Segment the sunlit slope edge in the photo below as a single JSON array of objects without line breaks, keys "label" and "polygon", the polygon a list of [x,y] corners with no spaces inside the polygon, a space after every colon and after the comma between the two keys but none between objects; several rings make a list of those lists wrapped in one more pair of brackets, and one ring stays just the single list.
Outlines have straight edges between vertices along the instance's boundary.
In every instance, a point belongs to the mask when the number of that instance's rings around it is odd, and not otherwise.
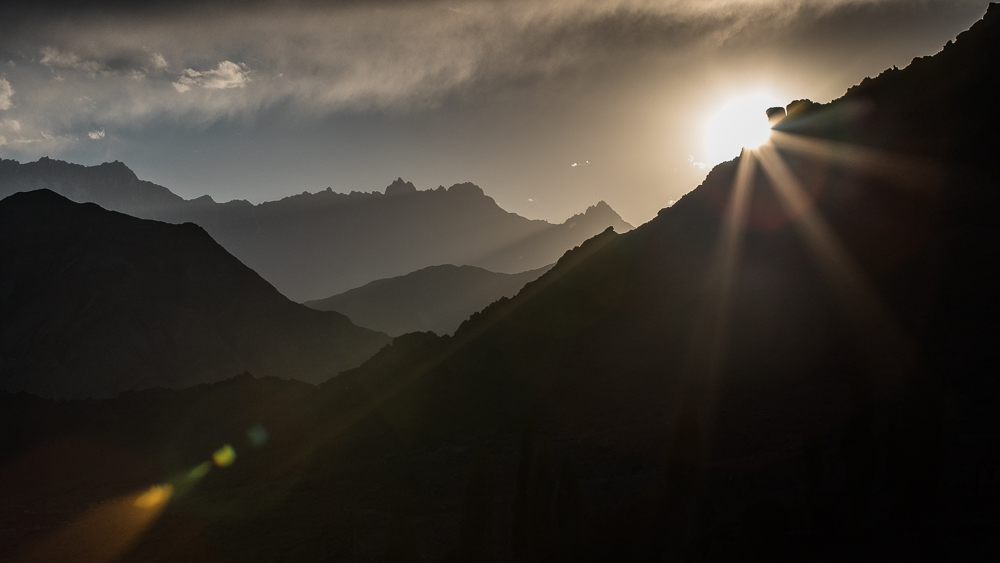
[{"label": "sunlit slope edge", "polygon": [[110,396],[125,390],[157,386],[181,387],[224,379],[244,371],[317,382],[363,361],[390,340],[386,335],[355,326],[341,314],[315,311],[290,301],[211,239],[203,229],[192,224],[174,225],[134,218],[89,204],[76,204],[48,190],[15,194],[0,202],[0,260],[4,265],[0,278],[0,353],[2,369],[0,384],[5,390],[24,390],[50,397]]}]

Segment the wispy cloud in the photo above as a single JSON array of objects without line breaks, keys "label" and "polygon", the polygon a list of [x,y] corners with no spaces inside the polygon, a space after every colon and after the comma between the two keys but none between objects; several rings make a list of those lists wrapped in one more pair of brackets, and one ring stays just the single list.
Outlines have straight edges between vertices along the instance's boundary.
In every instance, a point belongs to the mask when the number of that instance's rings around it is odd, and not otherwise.
[{"label": "wispy cloud", "polygon": [[0,110],[9,110],[12,106],[12,98],[14,94],[14,91],[11,85],[4,77],[0,77]]},{"label": "wispy cloud", "polygon": [[227,60],[219,63],[216,69],[205,71],[198,71],[191,69],[185,69],[179,79],[172,84],[178,92],[187,92],[193,87],[199,87],[209,89],[243,88],[250,80],[249,75],[249,70],[244,63],[234,63]]},{"label": "wispy cloud", "polygon": [[90,139],[95,140],[103,139],[105,136],[105,129],[99,129],[101,130],[90,131],[87,135]]},{"label": "wispy cloud", "polygon": [[40,49],[42,56],[39,62],[43,65],[52,69],[58,69],[79,71],[90,74],[95,74],[99,72],[106,71],[107,67],[99,61],[95,60],[85,60],[73,52],[61,51],[54,47],[48,46],[44,46]]},{"label": "wispy cloud", "polygon": [[150,61],[153,67],[159,69],[168,69],[169,65],[163,55],[159,53],[153,53]]},{"label": "wispy cloud", "polygon": [[690,166],[700,169],[705,169],[709,167],[708,163],[697,161],[693,155],[689,155],[687,160]]}]

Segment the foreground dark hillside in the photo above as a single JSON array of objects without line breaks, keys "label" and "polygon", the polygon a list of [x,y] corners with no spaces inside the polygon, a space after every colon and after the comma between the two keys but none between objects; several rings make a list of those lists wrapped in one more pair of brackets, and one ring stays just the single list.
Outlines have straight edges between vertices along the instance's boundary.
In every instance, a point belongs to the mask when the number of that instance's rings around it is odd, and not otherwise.
[{"label": "foreground dark hillside", "polygon": [[125,164],[117,162],[88,167],[45,158],[29,164],[0,159],[0,197],[23,191],[50,189],[76,202],[94,202],[106,208],[138,217],[176,223],[192,222],[204,228],[222,246],[293,300],[319,299],[338,294],[376,280],[405,275],[422,268],[442,264],[470,265],[501,273],[518,273],[551,265],[564,252],[610,226],[621,232],[633,228],[603,201],[559,224],[529,219],[504,210],[478,186],[468,183],[419,191],[412,183],[397,179],[382,192],[340,194],[329,189],[312,194],[306,193],[256,205],[240,200],[217,204],[208,196],[185,201],[167,188],[139,179]]},{"label": "foreground dark hillside", "polygon": [[[130,421],[155,420],[165,429],[182,428],[186,419],[218,432],[228,419],[178,408],[133,412],[148,393],[101,402],[54,403],[23,396],[6,396],[8,468],[82,432],[153,464],[144,482],[176,482],[175,494],[161,516],[127,551],[124,560],[564,561],[937,561],[996,560],[998,550],[1000,449],[997,267],[1000,263],[1000,201],[997,196],[1000,108],[992,100],[1000,90],[1000,6],[993,4],[984,19],[938,54],[866,82],[831,104],[792,103],[770,146],[715,168],[702,185],[648,224],[622,235],[607,230],[564,256],[550,272],[466,321],[452,338],[423,333],[404,335],[360,366],[322,384],[309,407],[283,408],[297,392],[247,378],[190,392],[189,405],[204,405],[195,396],[271,409],[289,439],[272,452],[217,434],[253,460],[215,469],[186,490],[170,476],[200,460],[160,461],[198,441],[173,429],[129,436]],[[97,475],[71,503],[38,483],[38,526],[57,534],[59,517],[75,518],[103,497],[95,492],[125,480]],[[233,437],[253,422],[239,418]],[[36,539],[25,526],[14,537]]]},{"label": "foreground dark hillside", "polygon": [[76,204],[48,190],[15,194],[0,202],[0,289],[0,388],[60,398],[108,397],[125,390],[159,386],[176,388],[224,379],[249,369],[259,374],[317,382],[362,362],[390,340],[386,335],[355,326],[343,315],[312,310],[290,301],[212,240],[204,230],[192,224],[174,225],[138,219],[89,204]]}]

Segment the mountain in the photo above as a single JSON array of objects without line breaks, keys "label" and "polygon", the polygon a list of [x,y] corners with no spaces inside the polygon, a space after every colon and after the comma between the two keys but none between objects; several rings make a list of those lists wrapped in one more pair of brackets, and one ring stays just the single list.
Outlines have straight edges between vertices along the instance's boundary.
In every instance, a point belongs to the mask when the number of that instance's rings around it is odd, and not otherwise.
[{"label": "mountain", "polygon": [[119,161],[88,167],[44,157],[33,163],[21,164],[16,161],[0,159],[0,200],[14,193],[48,189],[76,202],[93,202],[104,208],[135,216],[156,219],[157,210],[172,208],[184,204],[185,200],[166,188],[147,181],[139,180],[127,166]]},{"label": "mountain", "polygon": [[[608,515],[590,520],[577,548],[597,561],[606,545],[626,546],[635,560],[796,560],[989,559],[1000,554],[1000,546],[986,529],[997,522],[995,480],[971,475],[995,475],[999,467],[1000,295],[994,287],[1000,271],[1000,105],[1000,5],[992,3],[985,17],[938,53],[864,81],[827,105],[801,100],[768,111],[778,119],[771,143],[712,169],[704,183],[648,223],[626,234],[602,233],[563,257],[555,267],[508,300],[500,300],[465,322],[451,338],[400,339],[360,366],[323,384],[334,397],[351,395],[378,413],[359,434],[406,428],[415,449],[472,435],[499,451],[489,437],[505,433],[513,439],[524,419],[545,442],[522,439],[521,465],[508,477],[513,542],[525,557],[546,560],[568,548],[556,533],[539,542],[528,498],[566,485],[583,497],[616,498],[623,506],[618,514],[597,500],[589,506]],[[570,459],[578,476],[562,478],[557,467]],[[614,514],[629,520],[616,529]]]},{"label": "mountain", "polygon": [[506,212],[478,186],[468,183],[422,191],[399,178],[382,192],[341,194],[328,189],[314,194],[306,193],[255,206],[245,201],[215,202],[208,196],[186,201],[162,186],[139,180],[130,169],[118,162],[86,167],[45,158],[35,162],[22,164],[11,160],[0,161],[0,197],[19,191],[46,188],[79,202],[91,201],[134,216],[174,223],[192,222],[203,227],[220,244],[288,296],[297,301],[321,298],[346,291],[375,280],[398,276],[435,264],[471,265],[497,272],[516,273],[551,265],[566,250],[610,226],[622,232],[633,228],[603,201],[559,225]]},{"label": "mountain", "polygon": [[453,333],[470,315],[481,310],[501,297],[513,297],[525,284],[538,278],[551,267],[546,267],[517,274],[496,273],[472,266],[441,265],[428,267],[403,276],[373,281],[363,286],[325,299],[305,302],[305,306],[324,311],[336,311],[345,315],[359,325],[395,336],[411,332],[433,332],[441,335]]},{"label": "mountain", "polygon": [[386,335],[357,327],[341,314],[316,311],[290,301],[211,239],[203,229],[193,224],[174,225],[140,219],[102,209],[95,204],[78,204],[47,190],[13,194],[0,202],[0,320],[0,388],[10,391],[23,390],[49,397],[107,397],[126,390],[158,386],[179,387],[220,380],[242,371],[319,382],[348,367],[355,366],[390,341]]},{"label": "mountain", "polygon": [[[122,559],[129,561],[168,560],[345,560],[653,561],[991,561],[1000,556],[996,535],[1000,437],[1000,319],[1000,190],[1000,105],[1000,5],[992,4],[984,18],[938,53],[865,81],[828,105],[796,100],[778,112],[774,143],[713,168],[703,184],[645,225],[622,235],[608,229],[563,255],[549,272],[470,318],[451,336],[404,334],[361,365],[325,382],[308,401],[274,381],[245,378],[181,392],[149,391],[105,401],[56,403],[22,395],[1,395],[7,468],[37,460],[85,459],[94,476],[67,496],[63,479],[17,487],[22,502],[3,509],[20,539],[86,511],[118,482],[99,469],[119,466],[68,441],[80,427],[148,463],[150,475],[184,475],[212,453],[209,444],[233,443],[243,457],[184,488]],[[250,407],[276,429],[274,449],[257,448],[244,438]],[[207,407],[226,404],[234,420]],[[66,462],[50,470],[75,475]]]}]

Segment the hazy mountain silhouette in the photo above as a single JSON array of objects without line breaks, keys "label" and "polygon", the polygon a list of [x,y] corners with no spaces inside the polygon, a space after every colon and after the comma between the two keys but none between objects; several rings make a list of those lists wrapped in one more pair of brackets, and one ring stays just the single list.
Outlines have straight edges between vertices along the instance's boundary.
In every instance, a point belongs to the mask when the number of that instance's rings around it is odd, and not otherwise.
[{"label": "hazy mountain silhouette", "polygon": [[536,279],[551,267],[546,267],[517,274],[502,274],[471,266],[440,265],[428,267],[403,276],[379,280],[328,298],[305,302],[306,306],[319,310],[339,312],[347,316],[356,324],[395,336],[411,332],[433,332],[440,335],[451,334],[471,315],[502,297],[512,297],[527,283]]},{"label": "hazy mountain silhouette", "polygon": [[162,219],[157,212],[184,204],[185,200],[164,187],[139,179],[126,165],[118,161],[89,167],[43,157],[36,162],[21,164],[16,161],[0,159],[0,200],[14,193],[48,189],[76,202],[93,202],[104,208],[143,218]]},{"label": "hazy mountain silhouette", "polygon": [[[984,19],[936,54],[864,82],[830,104],[794,101],[779,125],[779,146],[713,168],[703,184],[645,225],[619,236],[609,229],[564,255],[548,273],[475,315],[449,338],[423,333],[404,334],[359,367],[327,381],[309,402],[297,390],[250,377],[183,392],[147,392],[107,401],[59,403],[3,394],[8,458],[58,459],[40,446],[85,424],[109,443],[145,452],[150,444],[191,444],[183,462],[164,454],[148,456],[158,475],[172,475],[198,463],[209,447],[198,436],[232,441],[248,453],[245,465],[212,474],[169,508],[124,560],[233,559],[355,560],[481,557],[484,551],[502,561],[995,560],[1000,551],[996,538],[1000,370],[1000,297],[995,284],[1000,267],[1000,159],[1000,6],[992,3]],[[111,480],[99,471],[74,501],[54,493],[4,509],[23,530],[81,512]],[[283,431],[273,450],[259,453],[236,439],[252,420],[238,417],[244,403]],[[217,402],[232,410],[231,418],[197,406]],[[732,209],[746,195],[745,221]],[[48,516],[23,515],[39,506]]]},{"label": "hazy mountain silhouette", "polygon": [[193,224],[175,225],[138,219],[89,204],[76,204],[46,189],[12,195],[0,202],[0,312],[0,387],[10,391],[24,390],[50,397],[110,396],[125,390],[157,386],[180,387],[220,380],[244,371],[319,382],[365,359],[390,340],[385,335],[355,326],[341,314],[315,311],[292,302],[214,242],[203,229]]},{"label": "hazy mountain silhouette", "polygon": [[23,165],[11,160],[0,161],[0,197],[19,191],[46,188],[79,202],[90,201],[134,216],[175,223],[192,222],[204,227],[222,246],[294,300],[318,299],[343,292],[375,280],[403,275],[434,264],[472,265],[497,272],[517,273],[550,265],[564,252],[611,225],[623,232],[633,228],[603,201],[559,225],[540,220],[531,220],[503,210],[476,185],[469,183],[420,191],[411,183],[398,179],[382,192],[339,194],[329,189],[313,194],[305,193],[256,206],[241,200],[217,203],[207,196],[186,201],[161,186],[140,180],[123,164],[116,162],[90,168],[45,158]]}]

